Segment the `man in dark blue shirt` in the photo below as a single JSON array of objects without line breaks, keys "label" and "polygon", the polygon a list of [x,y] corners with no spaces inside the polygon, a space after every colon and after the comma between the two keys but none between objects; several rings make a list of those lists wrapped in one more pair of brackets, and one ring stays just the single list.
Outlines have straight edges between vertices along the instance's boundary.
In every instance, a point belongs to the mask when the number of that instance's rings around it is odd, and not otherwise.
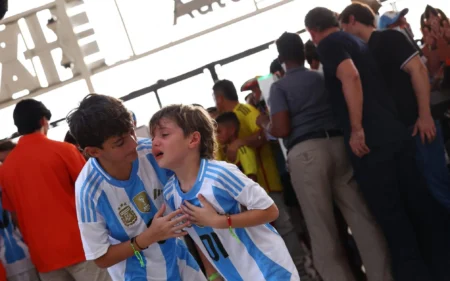
[{"label": "man in dark blue shirt", "polygon": [[398,281],[424,281],[439,280],[426,262],[426,258],[441,259],[433,251],[425,246],[431,239],[437,247],[448,244],[443,237],[450,235],[448,215],[428,192],[424,180],[419,174],[414,157],[415,149],[413,141],[405,125],[401,122],[394,100],[390,94],[376,63],[365,43],[352,35],[339,31],[339,23],[333,12],[325,8],[315,8],[309,12],[305,18],[305,25],[318,49],[319,57],[323,66],[326,83],[332,98],[333,109],[344,131],[344,136],[347,140],[357,180],[369,206],[385,234],[391,254],[394,279]]},{"label": "man in dark blue shirt", "polygon": [[354,3],[348,6],[340,15],[341,24],[344,30],[360,38],[367,43],[382,72],[385,81],[395,102],[400,115],[400,119],[410,130],[415,137],[416,141],[417,157],[419,168],[427,180],[428,186],[437,200],[450,212],[450,176],[446,166],[444,142],[439,122],[433,120],[430,107],[430,86],[427,68],[421,61],[417,46],[413,46],[408,38],[402,33],[396,30],[390,30],[376,31],[374,23],[375,17],[369,6],[358,3]]}]

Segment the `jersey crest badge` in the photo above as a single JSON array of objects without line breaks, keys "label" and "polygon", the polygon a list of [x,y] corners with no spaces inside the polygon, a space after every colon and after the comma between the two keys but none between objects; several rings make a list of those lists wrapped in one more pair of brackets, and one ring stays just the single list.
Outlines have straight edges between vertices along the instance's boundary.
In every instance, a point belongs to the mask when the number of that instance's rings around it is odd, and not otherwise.
[{"label": "jersey crest badge", "polygon": [[137,215],[127,203],[121,203],[118,209],[120,217],[125,226],[130,226],[134,224],[137,220]]},{"label": "jersey crest badge", "polygon": [[140,212],[145,213],[149,213],[151,210],[151,206],[148,195],[147,194],[145,191],[143,191],[139,193],[133,198],[133,201],[136,206]]}]

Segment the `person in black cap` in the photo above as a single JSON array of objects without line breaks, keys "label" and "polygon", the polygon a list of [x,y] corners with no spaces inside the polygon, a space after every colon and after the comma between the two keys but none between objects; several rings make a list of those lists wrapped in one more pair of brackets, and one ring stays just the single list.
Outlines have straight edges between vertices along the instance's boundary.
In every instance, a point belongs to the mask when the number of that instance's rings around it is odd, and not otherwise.
[{"label": "person in black cap", "polygon": [[[367,45],[360,39],[348,33],[340,31],[338,20],[330,9],[318,7],[312,10],[305,16],[305,25],[317,47],[320,59],[323,65],[326,84],[332,99],[333,109],[339,122],[344,129],[344,134],[357,180],[370,209],[384,232],[390,250],[394,279],[398,281],[415,281],[448,280],[448,275],[443,279],[438,277],[450,267],[450,261],[447,257],[450,252],[450,218],[444,208],[436,202],[428,190],[424,179],[419,172],[415,160],[415,144],[407,128],[401,121],[395,104],[376,62]],[[437,273],[437,267],[430,266],[430,261],[442,265]]]}]

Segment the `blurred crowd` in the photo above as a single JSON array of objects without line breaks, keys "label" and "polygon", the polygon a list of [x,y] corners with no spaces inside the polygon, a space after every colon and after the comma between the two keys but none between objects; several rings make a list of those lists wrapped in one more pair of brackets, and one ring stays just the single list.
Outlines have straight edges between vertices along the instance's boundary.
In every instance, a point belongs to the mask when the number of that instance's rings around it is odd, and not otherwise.
[{"label": "blurred crowd", "polygon": [[[285,32],[275,41],[279,56],[267,64],[273,83],[266,94],[260,82],[268,77],[255,76],[244,83],[238,90],[248,93],[243,104],[238,100],[238,91],[233,82],[225,79],[216,81],[212,89],[216,106],[205,109],[215,121],[219,148],[215,159],[234,164],[248,177],[262,186],[278,207],[279,217],[272,224],[283,239],[302,280],[347,281],[450,281],[450,179],[442,130],[449,122],[432,114],[430,96],[432,91],[450,89],[450,21],[442,10],[427,5],[421,19],[422,40],[416,42],[408,21],[408,9],[378,14],[378,9],[355,1],[339,13],[320,7],[309,11],[305,18],[305,26],[312,39],[304,43],[298,34]],[[118,280],[85,255],[76,210],[74,184],[89,156],[69,131],[63,142],[52,141],[46,138],[52,113],[40,102],[28,99],[17,103],[14,113],[14,122],[21,136],[17,144],[8,139],[0,142],[0,185],[3,191],[0,207],[0,280],[20,281],[87,280]],[[193,241],[186,236],[186,241],[192,254],[202,263]],[[136,116],[130,111],[134,124],[136,128]]]}]

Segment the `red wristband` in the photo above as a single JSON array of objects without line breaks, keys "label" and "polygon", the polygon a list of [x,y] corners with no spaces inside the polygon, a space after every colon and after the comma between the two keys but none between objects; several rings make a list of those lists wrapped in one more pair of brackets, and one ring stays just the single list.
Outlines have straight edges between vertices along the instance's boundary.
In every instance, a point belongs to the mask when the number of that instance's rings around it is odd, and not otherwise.
[{"label": "red wristband", "polygon": [[232,228],[232,222],[231,218],[229,214],[226,215],[227,220],[227,224],[229,228]]}]

